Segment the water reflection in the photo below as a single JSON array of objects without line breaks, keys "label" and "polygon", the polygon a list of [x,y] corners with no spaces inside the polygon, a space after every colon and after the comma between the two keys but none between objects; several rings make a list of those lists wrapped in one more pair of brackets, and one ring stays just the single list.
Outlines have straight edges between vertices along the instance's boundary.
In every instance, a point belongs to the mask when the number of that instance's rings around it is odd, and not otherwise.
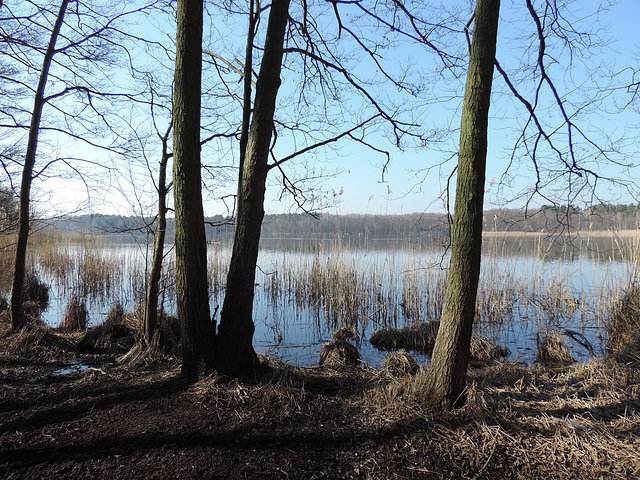
[{"label": "water reflection", "polygon": [[[295,364],[306,365],[317,364],[322,344],[330,340],[334,330],[343,325],[353,326],[357,332],[356,342],[363,360],[378,365],[387,354],[375,350],[367,340],[376,329],[409,325],[439,318],[446,284],[447,251],[441,244],[425,243],[421,237],[396,239],[344,235],[339,237],[304,237],[264,238],[261,242],[254,309],[255,346],[258,351],[280,356]],[[555,239],[542,235],[493,234],[485,236],[475,333],[511,350],[510,360],[534,362],[536,354],[536,337],[551,329],[575,331],[584,336],[598,352],[602,352],[604,324],[612,301],[633,274],[637,237],[596,236]],[[71,295],[78,294],[87,301],[91,326],[103,322],[111,306],[119,301],[130,312],[144,299],[146,271],[151,258],[149,245],[103,242],[95,245],[58,245],[57,250],[43,253],[35,261],[38,273],[51,287],[51,307],[44,315],[47,324],[58,326]],[[210,243],[208,258],[211,311],[222,304],[230,247],[227,241]],[[161,308],[169,314],[175,313],[174,257],[169,249],[162,281]],[[590,356],[585,348],[575,342],[569,342],[575,357],[583,361]]]}]

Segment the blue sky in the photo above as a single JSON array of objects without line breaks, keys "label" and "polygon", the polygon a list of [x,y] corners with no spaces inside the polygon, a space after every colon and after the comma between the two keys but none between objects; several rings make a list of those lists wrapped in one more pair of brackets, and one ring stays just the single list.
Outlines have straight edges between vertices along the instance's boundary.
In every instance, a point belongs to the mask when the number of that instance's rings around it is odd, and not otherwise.
[{"label": "blue sky", "polygon": [[[426,148],[418,151],[395,151],[384,183],[380,183],[381,173],[375,163],[361,154],[353,167],[326,183],[337,192],[344,188],[338,204],[332,211],[342,213],[389,213],[394,214],[429,211],[442,211],[444,206],[442,194],[446,186],[446,177],[451,173],[455,159],[425,175],[411,172],[440,162],[451,153]],[[526,117],[526,110],[516,103],[516,110],[503,81],[496,72],[494,76],[494,95],[492,100],[487,167],[487,193],[485,197],[485,208],[505,206],[522,207],[526,198],[517,195],[531,185],[534,177],[530,162],[525,162],[507,181],[503,178],[517,134],[515,125],[521,125]],[[602,34],[613,40],[602,48],[594,49],[594,58],[589,59],[587,66],[606,61],[614,73],[626,67],[637,65],[640,51],[640,42],[636,34],[635,19],[640,18],[640,2],[627,0],[619,3],[603,14],[600,21],[611,26]],[[591,116],[581,120],[577,124],[595,132],[592,123],[601,128],[605,135],[626,135],[632,145],[625,145],[624,161],[636,164],[640,161],[636,147],[639,122],[638,109],[630,109],[620,114],[611,98],[601,104]],[[510,24],[512,17],[522,13],[523,2],[504,1],[502,7],[497,56],[503,66],[514,65],[514,56],[523,54],[512,41],[519,33],[520,24]],[[569,80],[565,57],[558,57],[559,64],[549,68],[561,95],[570,95],[575,85],[581,82],[575,78],[592,75],[574,62],[573,80]],[[603,184],[604,190],[598,190],[599,200],[626,203],[637,203],[639,191],[635,189],[636,198],[632,198],[625,189],[611,188]],[[434,108],[436,116],[449,115],[448,121],[452,127],[458,128],[461,101],[457,98],[444,109]],[[636,167],[628,172],[614,168],[605,168],[602,174],[625,177],[637,184],[640,174]],[[589,88],[596,82],[603,85],[609,81],[605,70],[592,72],[597,77],[584,80]],[[448,151],[457,148],[457,131],[448,138]],[[586,1],[579,5],[586,13],[600,2]],[[547,203],[544,198],[533,198],[532,207]],[[563,202],[562,190],[557,190],[556,201]],[[595,139],[604,143],[606,139],[604,135],[593,135]],[[273,203],[270,207],[277,211],[281,206]]]},{"label": "blue sky", "polygon": [[[417,98],[408,105],[409,113],[428,129],[438,130],[437,140],[418,148],[397,149],[377,131],[369,130],[366,140],[391,154],[391,161],[383,175],[385,156],[351,142],[342,142],[336,150],[323,151],[290,161],[285,170],[293,177],[323,177],[300,185],[312,188],[317,201],[306,206],[312,210],[322,205],[328,213],[395,214],[445,210],[446,183],[455,166],[464,77],[453,80],[449,74],[446,79],[429,77]],[[560,42],[549,41],[549,72],[570,116],[579,107],[584,109],[575,119],[576,125],[599,145],[606,146],[618,137],[611,158],[620,164],[638,164],[638,106],[621,111],[619,107],[628,95],[623,91],[600,96],[594,105],[582,105],[597,86],[621,85],[631,72],[618,73],[637,64],[640,51],[634,23],[640,16],[640,1],[623,0],[596,18],[593,13],[601,2],[590,0],[571,2],[566,12],[579,31],[594,34],[606,39],[603,45],[575,52],[571,68],[567,48]],[[515,100],[496,71],[491,112],[485,209],[501,206],[522,207],[529,198],[533,207],[549,202],[544,197],[527,195],[536,174],[521,150],[511,157],[513,147],[527,117],[526,110]],[[535,32],[523,0],[502,1],[497,60],[518,82],[518,90],[531,100],[534,85],[527,76],[537,53],[530,38]],[[153,192],[144,167],[133,166],[120,179],[111,176],[100,193],[93,193],[90,205],[93,212],[130,214],[132,206],[153,213]],[[610,167],[583,143],[578,150],[578,157],[597,169],[599,174],[625,180],[632,185],[631,193],[603,181],[597,184],[596,197],[590,196],[587,189],[574,197],[576,201],[637,202],[640,172],[635,168]],[[389,46],[385,60],[392,74],[432,75],[438,60],[421,45],[402,43]],[[217,49],[231,58],[242,51],[245,17],[212,18],[215,23],[207,36],[208,47]],[[50,181],[53,202],[63,209],[86,205],[86,185],[78,180],[57,178]],[[542,174],[549,183],[546,193],[549,198],[562,203],[572,197],[551,156],[540,156]],[[281,195],[280,176],[274,171],[270,177],[265,206],[267,213],[298,212],[292,198]],[[228,213],[220,197],[235,192],[232,172],[206,193],[205,214]],[[540,114],[550,129],[563,127],[546,86],[540,96]],[[173,34],[173,24],[151,20],[140,24],[141,31],[166,43]],[[281,92],[280,114],[286,114],[291,105],[286,103],[297,87],[294,72],[284,71]],[[449,10],[459,6],[453,24],[459,31],[469,18],[469,2],[444,3]],[[237,146],[231,145],[222,150],[202,152],[206,158],[230,165]],[[278,155],[288,155],[293,149],[293,140],[284,135],[277,150]],[[355,73],[363,77],[375,68],[363,61],[355,64]],[[377,90],[378,95],[394,99],[402,97],[391,90]],[[106,164],[110,159],[102,153],[92,152],[93,159]],[[358,105],[344,107],[347,114],[358,114]],[[322,20],[335,27],[335,19],[330,15]],[[464,37],[459,33],[454,41],[464,46]],[[157,152],[158,146],[150,143],[148,152]],[[355,118],[345,118],[346,125],[354,125]],[[235,109],[232,101],[223,108]],[[598,26],[608,26],[608,30],[598,31]],[[347,53],[350,44],[342,43]],[[347,102],[354,97],[344,94]]]}]

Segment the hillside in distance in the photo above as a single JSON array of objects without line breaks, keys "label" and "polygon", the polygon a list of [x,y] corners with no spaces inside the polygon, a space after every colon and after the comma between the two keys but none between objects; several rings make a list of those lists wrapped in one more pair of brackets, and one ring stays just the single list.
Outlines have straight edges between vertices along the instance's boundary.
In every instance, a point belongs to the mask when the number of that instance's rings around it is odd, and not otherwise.
[{"label": "hillside in distance", "polygon": [[[362,236],[368,238],[387,238],[444,240],[448,238],[451,224],[449,215],[441,213],[418,213],[399,215],[382,215],[360,214],[340,215],[321,213],[314,216],[302,213],[266,215],[262,227],[262,237],[267,238],[296,237],[303,238],[323,238],[333,236]],[[484,217],[484,232],[520,232],[563,233],[570,229],[574,231],[612,231],[637,230],[640,225],[640,206],[600,204],[586,209],[544,206],[535,210],[504,209],[486,210]],[[105,215],[95,214],[54,219],[45,222],[62,233],[143,236],[155,230],[155,219],[131,216]],[[233,218],[220,216],[206,218],[206,237],[211,240],[222,240],[231,238],[233,233]],[[172,238],[174,234],[174,219],[169,217],[167,224],[167,237]]]}]

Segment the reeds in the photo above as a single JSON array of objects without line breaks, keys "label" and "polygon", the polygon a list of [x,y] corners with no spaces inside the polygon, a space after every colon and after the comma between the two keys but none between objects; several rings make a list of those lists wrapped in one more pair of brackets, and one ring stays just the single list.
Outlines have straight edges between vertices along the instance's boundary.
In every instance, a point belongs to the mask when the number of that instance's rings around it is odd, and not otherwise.
[{"label": "reeds", "polygon": [[608,351],[617,361],[636,364],[640,363],[640,284],[633,282],[629,284],[620,297],[613,305],[610,318],[605,326],[607,334],[606,346]]},{"label": "reeds", "polygon": [[550,330],[544,334],[536,336],[536,341],[538,353],[537,356],[537,361],[542,364],[551,368],[562,368],[574,364],[576,360],[571,353],[565,342],[563,335],[558,330]]},{"label": "reeds", "polygon": [[[444,299],[447,257],[437,252],[410,249],[405,241],[403,249],[376,251],[354,249],[339,241],[334,243],[317,242],[297,251],[262,251],[256,278],[256,306],[266,330],[283,344],[320,344],[339,326],[351,326],[356,333],[356,344],[363,348],[361,342],[374,332],[394,328],[408,328],[439,319]],[[563,272],[560,263],[546,264],[532,257],[526,263],[520,259],[506,261],[518,252],[492,246],[484,257],[476,307],[475,334],[495,344],[516,336],[529,336],[534,341],[536,332],[551,329],[571,328],[595,340],[591,332],[603,326],[619,277],[611,275],[597,281],[574,281],[574,275],[582,277],[590,272]],[[146,291],[146,262],[149,256],[143,248],[123,248],[86,239],[72,245],[58,240],[36,242],[32,251],[34,271],[56,290],[54,297],[60,302],[68,302],[76,292],[84,298],[88,309],[93,312],[119,301],[129,308],[143,301]],[[217,244],[209,246],[208,267],[211,302],[221,304],[231,249]],[[169,314],[175,311],[175,269],[172,250],[168,248],[161,279],[160,307]],[[302,339],[291,337],[302,331],[301,324],[309,325]],[[637,258],[635,253],[626,260],[633,267]]]},{"label": "reeds", "polygon": [[110,310],[106,320],[100,325],[90,328],[80,339],[78,343],[78,347],[80,351],[96,351],[113,354],[123,354],[129,351],[136,343],[139,333],[140,320],[133,314],[125,314],[123,307],[120,303],[116,303]]},{"label": "reeds", "polygon": [[88,314],[86,303],[87,302],[81,301],[79,297],[74,295],[68,303],[63,319],[60,325],[60,329],[67,331],[83,331],[87,328]]}]

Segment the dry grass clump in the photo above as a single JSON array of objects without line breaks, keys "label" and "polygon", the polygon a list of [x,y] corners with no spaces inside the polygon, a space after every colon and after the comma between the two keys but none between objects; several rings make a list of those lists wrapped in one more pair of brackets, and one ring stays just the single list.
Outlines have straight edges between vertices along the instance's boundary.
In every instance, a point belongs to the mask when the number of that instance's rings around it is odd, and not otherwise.
[{"label": "dry grass clump", "polygon": [[319,366],[335,367],[356,366],[360,365],[360,356],[358,350],[350,341],[356,337],[356,332],[354,328],[350,326],[344,326],[339,328],[334,332],[333,339],[324,345],[320,355]]},{"label": "dry grass clump", "polygon": [[86,302],[82,301],[75,294],[70,300],[68,304],[62,321],[60,325],[60,329],[67,331],[85,331],[87,326],[88,312]]},{"label": "dry grass clump", "polygon": [[[400,350],[400,349],[417,351],[428,355],[432,354],[440,324],[440,321],[431,321],[411,326],[397,329],[393,328],[387,328],[374,332],[370,338],[370,343],[379,350]],[[508,348],[496,345],[484,338],[478,337],[474,335],[471,340],[470,352],[472,362],[476,364],[484,364],[508,356],[510,352]]]},{"label": "dry grass clump", "polygon": [[[161,311],[158,318],[158,323],[155,335],[150,342],[146,342],[142,335],[136,335],[137,340],[131,349],[118,358],[117,362],[130,368],[136,368],[142,365],[146,366],[158,363],[165,363],[168,357],[181,356],[181,328],[177,317]],[[105,323],[117,324],[118,321],[128,323],[133,330],[139,331],[144,315],[144,307],[140,306],[133,314],[126,315],[120,305],[116,305],[110,313],[111,320],[108,319]]]},{"label": "dry grass clump", "polygon": [[470,350],[471,359],[470,360],[473,365],[486,365],[499,359],[507,357],[510,354],[510,350],[506,347],[497,345],[485,338],[473,335],[471,339]]},{"label": "dry grass clump", "polygon": [[334,331],[333,337],[335,340],[346,341],[350,341],[356,338],[356,329],[351,326],[343,326]]},{"label": "dry grass clump", "polygon": [[612,356],[616,360],[623,363],[640,363],[640,286],[636,283],[632,283],[625,291],[619,300],[614,304],[609,321],[605,325],[607,336],[606,346],[607,350]]},{"label": "dry grass clump", "polygon": [[417,362],[407,351],[403,349],[389,355],[385,360],[382,367],[393,376],[397,376],[398,377],[412,375],[416,374],[420,368]]},{"label": "dry grass clump", "polygon": [[553,368],[560,367],[565,367],[576,362],[565,342],[562,334],[556,330],[551,330],[542,336],[537,335],[536,341],[538,352],[536,361]]},{"label": "dry grass clump", "polygon": [[75,346],[73,342],[65,336],[56,334],[47,326],[41,323],[28,323],[23,328],[9,336],[4,353],[18,357],[22,359],[47,359],[70,355],[75,351]]},{"label": "dry grass clump", "polygon": [[388,351],[403,349],[416,351],[428,354],[430,354],[433,350],[440,323],[439,321],[431,321],[407,327],[397,328],[387,328],[379,330],[373,333],[369,340],[372,345],[378,349]]},{"label": "dry grass clump", "polygon": [[157,345],[162,352],[172,355],[176,355],[180,353],[181,337],[181,327],[177,316],[173,315],[167,315],[164,311],[159,315],[158,336]]},{"label": "dry grass clump", "polygon": [[360,356],[356,347],[347,341],[334,339],[323,346],[320,357],[319,364],[321,366],[335,367],[358,366],[360,362]]},{"label": "dry grass clump", "polygon": [[138,337],[139,327],[139,322],[134,315],[129,315],[125,314],[122,305],[118,303],[112,307],[105,322],[86,331],[78,343],[78,347],[81,351],[96,350],[106,353],[113,354],[122,354],[130,350],[136,343]]}]

